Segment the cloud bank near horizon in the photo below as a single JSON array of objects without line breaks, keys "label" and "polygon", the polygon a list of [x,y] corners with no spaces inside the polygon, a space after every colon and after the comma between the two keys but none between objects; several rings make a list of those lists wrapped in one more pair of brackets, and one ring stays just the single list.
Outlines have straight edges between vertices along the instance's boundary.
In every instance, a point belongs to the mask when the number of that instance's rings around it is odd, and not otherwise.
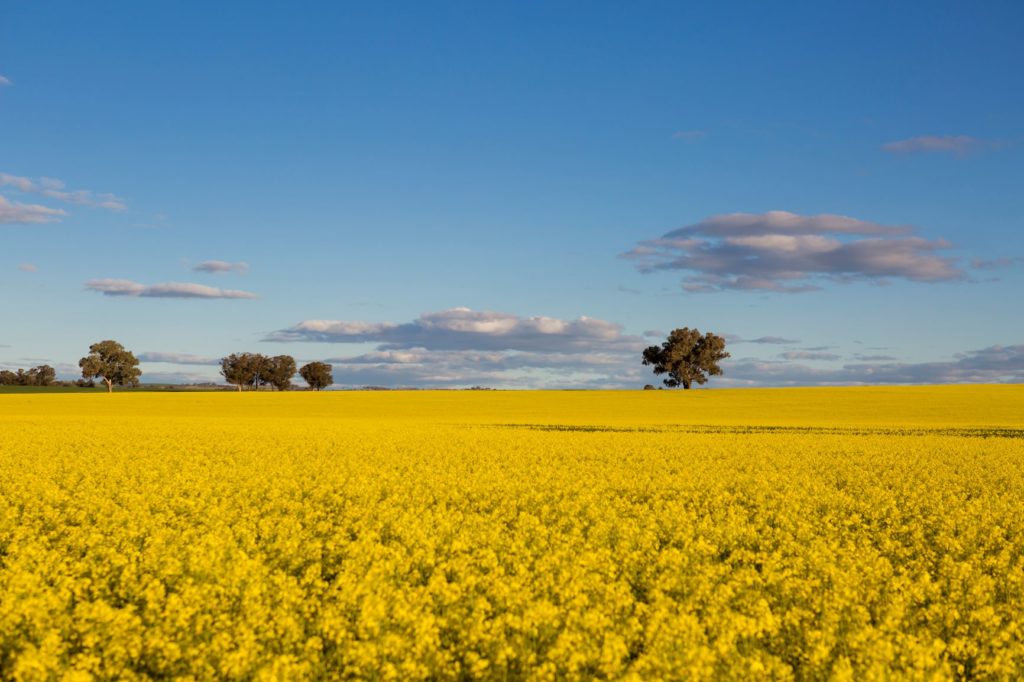
[{"label": "cloud bank near horizon", "polygon": [[642,346],[641,337],[625,335],[620,324],[583,316],[571,321],[543,316],[522,317],[513,314],[490,311],[475,311],[469,308],[458,307],[441,311],[424,313],[411,322],[401,323],[329,320],[307,320],[290,327],[272,332],[263,340],[277,342],[380,343],[378,350],[395,350],[417,348],[432,350],[469,350],[554,352],[585,351],[613,351]]},{"label": "cloud bank near horizon", "polygon": [[660,238],[639,242],[636,247],[620,256],[634,262],[639,272],[678,271],[683,272],[682,289],[691,293],[746,291],[797,293],[819,290],[822,282],[848,282],[865,281],[881,285],[897,279],[928,283],[959,281],[966,277],[952,257],[939,255],[953,246],[943,239],[931,240],[915,235],[910,227],[885,225],[844,216],[827,214],[804,216],[785,211],[770,211],[762,214],[740,213],[716,215],[694,224],[668,232]]}]

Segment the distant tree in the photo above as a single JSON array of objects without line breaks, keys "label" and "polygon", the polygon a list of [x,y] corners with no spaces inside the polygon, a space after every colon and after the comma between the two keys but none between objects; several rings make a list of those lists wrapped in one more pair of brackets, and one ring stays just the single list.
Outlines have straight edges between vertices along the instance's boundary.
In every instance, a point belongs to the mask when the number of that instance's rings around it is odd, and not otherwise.
[{"label": "distant tree", "polygon": [[138,368],[139,362],[131,352],[127,350],[118,342],[111,340],[104,340],[90,346],[90,354],[79,361],[83,379],[102,378],[106,385],[109,393],[114,385],[125,386],[123,385],[137,386],[142,373]]},{"label": "distant tree", "polygon": [[259,387],[269,383],[268,373],[270,369],[270,358],[264,355],[257,353],[248,354],[252,369],[252,377],[250,384],[254,390],[259,390]]},{"label": "distant tree", "polygon": [[718,363],[731,355],[725,351],[725,339],[710,332],[703,335],[696,329],[683,328],[673,330],[661,346],[650,346],[643,351],[643,364],[653,366],[653,370],[656,375],[669,374],[663,382],[668,388],[682,385],[684,389],[690,389],[693,383],[706,384],[709,375],[719,375],[723,373]]},{"label": "distant tree", "polygon": [[30,381],[30,385],[41,386],[49,386],[56,380],[56,374],[54,368],[44,364],[30,369],[28,373]]},{"label": "distant tree", "polygon": [[[273,374],[275,358],[269,358],[261,354],[244,352],[245,353],[234,353],[221,360],[221,374],[228,383],[236,386],[238,391],[242,391],[244,386],[256,390],[261,386],[271,383],[271,375]],[[292,360],[292,375],[294,375],[294,360]]]},{"label": "distant tree", "polygon": [[251,353],[233,353],[221,359],[221,368],[220,373],[225,379],[229,383],[236,386],[238,391],[242,391],[244,386],[248,386],[253,382],[255,375],[255,364]]},{"label": "distant tree", "polygon": [[16,373],[9,370],[0,370],[0,385],[17,385],[17,377]]},{"label": "distant tree", "polygon": [[332,365],[322,362],[311,362],[300,368],[299,373],[312,389],[318,391],[333,384]]},{"label": "distant tree", "polygon": [[643,390],[655,390],[655,386],[651,384],[648,384],[644,385]]},{"label": "distant tree", "polygon": [[266,376],[267,382],[280,391],[288,390],[291,385],[291,380],[296,373],[296,363],[293,357],[286,355],[279,355],[267,359],[264,375]]}]

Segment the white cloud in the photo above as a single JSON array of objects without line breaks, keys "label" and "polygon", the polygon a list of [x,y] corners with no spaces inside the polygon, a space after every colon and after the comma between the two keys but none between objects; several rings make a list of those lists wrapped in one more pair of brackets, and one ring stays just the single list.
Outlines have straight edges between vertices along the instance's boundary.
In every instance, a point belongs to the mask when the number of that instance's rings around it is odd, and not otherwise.
[{"label": "white cloud", "polygon": [[0,75],[0,87],[7,86],[11,86],[13,85],[12,81],[8,78],[2,75]]},{"label": "white cloud", "polygon": [[22,263],[17,266],[18,270],[25,272],[33,273],[38,271],[38,267],[31,263]]},{"label": "white cloud", "polygon": [[140,362],[163,363],[187,365],[219,365],[221,359],[184,353],[162,352],[144,352],[137,355]]},{"label": "white cloud", "polygon": [[986,147],[995,146],[994,143],[985,141],[965,135],[948,136],[920,136],[887,143],[882,146],[883,151],[895,154],[929,153],[930,152],[951,154],[958,157],[962,157]]},{"label": "white cloud", "polygon": [[0,195],[0,224],[35,224],[55,222],[67,215],[65,211],[36,204],[28,204],[10,201]]},{"label": "white cloud", "polygon": [[255,299],[257,295],[247,291],[222,289],[195,283],[179,283],[175,282],[146,285],[129,280],[111,279],[93,279],[85,283],[86,290],[95,291],[107,296],[144,297],[163,298],[244,299]]},{"label": "white cloud", "polygon": [[220,260],[208,260],[201,262],[192,268],[193,271],[215,274],[232,272],[243,273],[249,271],[249,265],[245,262],[231,262]]},{"label": "white cloud", "polygon": [[952,258],[942,256],[938,253],[953,246],[944,240],[930,240],[914,235],[910,227],[885,225],[843,216],[827,214],[804,216],[784,211],[772,211],[761,214],[738,213],[713,216],[696,224],[674,230],[656,239],[644,241],[621,257],[635,261],[638,270],[647,273],[663,270],[677,270],[686,273],[681,285],[687,292],[713,292],[729,290],[749,290],[797,293],[819,289],[822,281],[871,281],[884,284],[890,277],[922,282],[963,280],[964,274]]},{"label": "white cloud", "polygon": [[126,205],[122,199],[112,194],[102,193],[96,193],[86,190],[66,190],[64,182],[51,178],[41,178],[34,180],[26,177],[0,173],[0,186],[12,187],[24,193],[30,193],[71,204],[100,208],[116,211],[122,211],[126,209]]}]

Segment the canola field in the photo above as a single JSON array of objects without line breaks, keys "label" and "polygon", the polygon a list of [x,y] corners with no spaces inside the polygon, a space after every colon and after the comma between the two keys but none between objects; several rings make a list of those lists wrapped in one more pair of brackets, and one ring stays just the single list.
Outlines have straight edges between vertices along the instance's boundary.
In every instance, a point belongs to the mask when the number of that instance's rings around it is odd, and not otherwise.
[{"label": "canola field", "polygon": [[782,680],[1011,679],[1024,677],[1024,386],[602,392],[430,392],[0,395],[0,680],[132,680],[777,679]]}]

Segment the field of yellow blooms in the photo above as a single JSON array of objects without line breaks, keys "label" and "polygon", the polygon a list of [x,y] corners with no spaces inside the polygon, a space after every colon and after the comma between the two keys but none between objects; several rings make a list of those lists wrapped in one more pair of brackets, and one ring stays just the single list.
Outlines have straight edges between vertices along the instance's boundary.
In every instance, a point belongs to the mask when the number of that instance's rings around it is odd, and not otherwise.
[{"label": "field of yellow blooms", "polygon": [[597,392],[402,392],[0,395],[0,679],[382,679],[1011,679],[1024,677],[1024,386]]}]

